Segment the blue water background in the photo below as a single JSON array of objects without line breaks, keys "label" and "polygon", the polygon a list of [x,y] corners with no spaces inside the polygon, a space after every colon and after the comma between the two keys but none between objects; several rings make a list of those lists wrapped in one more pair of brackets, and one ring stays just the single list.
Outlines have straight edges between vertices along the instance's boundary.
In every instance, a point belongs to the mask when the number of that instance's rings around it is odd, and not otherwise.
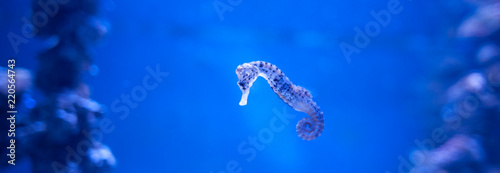
[{"label": "blue water background", "polygon": [[[347,62],[339,47],[340,42],[353,43],[354,27],[364,28],[367,23],[374,20],[369,11],[386,9],[388,0],[316,1],[278,1],[245,0],[231,12],[225,12],[223,22],[219,19],[211,0],[197,1],[108,1],[103,2],[102,17],[110,23],[110,33],[90,51],[100,72],[97,76],[88,75],[85,79],[91,87],[92,98],[106,106],[106,116],[112,120],[116,130],[104,136],[104,142],[111,148],[118,162],[115,172],[125,173],[144,172],[217,172],[226,170],[226,164],[232,160],[236,161],[244,172],[397,172],[400,155],[406,158],[416,146],[414,140],[430,137],[428,130],[438,124],[427,120],[437,116],[426,110],[433,95],[428,90],[428,81],[438,67],[433,61],[450,49],[448,29],[466,16],[464,3],[443,1],[401,1],[402,13],[392,16],[391,22],[358,54],[353,54],[351,63]],[[256,60],[268,61],[282,69],[291,81],[310,90],[315,100],[324,112],[326,130],[314,141],[304,141],[296,135],[295,123],[307,114],[294,111],[277,97],[262,78],[258,79],[251,90],[247,107],[238,106],[241,92],[236,84],[235,68],[240,64]],[[20,34],[23,16],[30,16],[29,0],[16,1],[1,1],[0,6],[2,13],[0,20],[2,63],[9,57],[17,57],[18,66],[35,70],[37,62],[36,55],[45,47],[42,40],[32,39],[16,54],[5,36],[9,31]],[[157,88],[147,92],[147,96],[123,121],[119,117],[124,113],[110,111],[111,103],[141,84],[149,66],[170,73]],[[250,136],[257,136],[260,130],[269,127],[269,122],[275,114],[274,109],[297,115],[282,131],[274,133],[273,140],[248,163],[248,154],[241,155],[236,148]],[[29,168],[29,161],[23,161],[23,167]]]}]

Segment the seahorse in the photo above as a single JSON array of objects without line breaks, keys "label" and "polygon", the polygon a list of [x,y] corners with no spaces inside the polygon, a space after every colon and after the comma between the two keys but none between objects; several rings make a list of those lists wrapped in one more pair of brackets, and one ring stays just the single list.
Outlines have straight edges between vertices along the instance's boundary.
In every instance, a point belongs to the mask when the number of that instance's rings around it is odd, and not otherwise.
[{"label": "seahorse", "polygon": [[248,94],[249,96],[249,90],[258,76],[265,78],[275,93],[286,103],[297,111],[304,112],[310,116],[310,118],[304,118],[299,121],[296,126],[296,129],[298,136],[305,140],[313,140],[320,136],[324,127],[324,120],[323,113],[312,99],[312,96],[310,92],[304,88],[293,84],[278,67],[270,63],[262,61],[252,61],[254,62],[245,63],[237,67],[236,72],[239,80],[237,83],[242,92],[242,96],[239,105],[243,106],[247,104]]}]

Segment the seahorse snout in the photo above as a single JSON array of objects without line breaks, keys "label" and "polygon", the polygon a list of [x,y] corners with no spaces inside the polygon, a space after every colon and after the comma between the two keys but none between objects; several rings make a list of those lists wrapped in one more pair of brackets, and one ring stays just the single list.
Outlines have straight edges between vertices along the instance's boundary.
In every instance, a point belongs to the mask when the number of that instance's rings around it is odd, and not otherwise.
[{"label": "seahorse snout", "polygon": [[246,90],[242,90],[242,95],[241,99],[239,103],[240,106],[245,106],[247,103],[247,99],[249,94],[249,90],[248,89]]}]

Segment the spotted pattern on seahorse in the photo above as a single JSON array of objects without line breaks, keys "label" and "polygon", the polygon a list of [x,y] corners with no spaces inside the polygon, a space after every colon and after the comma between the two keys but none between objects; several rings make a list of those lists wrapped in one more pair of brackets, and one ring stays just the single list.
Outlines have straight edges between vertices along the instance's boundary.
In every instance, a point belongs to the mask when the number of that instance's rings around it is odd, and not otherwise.
[{"label": "spotted pattern on seahorse", "polygon": [[275,93],[286,103],[297,111],[304,112],[310,116],[310,118],[304,118],[299,121],[296,126],[296,129],[298,136],[305,140],[312,140],[321,135],[324,127],[324,122],[323,113],[312,99],[312,96],[310,92],[304,88],[294,85],[282,71],[274,65],[263,61],[254,61],[249,63],[245,63],[237,67],[236,72],[239,80],[237,83],[243,93],[239,104],[243,106],[247,104],[247,99],[249,94],[249,90],[255,80],[260,76],[266,79]]}]

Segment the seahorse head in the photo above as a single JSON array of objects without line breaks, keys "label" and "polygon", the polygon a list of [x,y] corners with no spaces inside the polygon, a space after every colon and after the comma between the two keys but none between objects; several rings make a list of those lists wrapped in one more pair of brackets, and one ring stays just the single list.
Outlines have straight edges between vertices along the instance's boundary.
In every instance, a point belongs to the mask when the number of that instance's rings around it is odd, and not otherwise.
[{"label": "seahorse head", "polygon": [[258,68],[254,66],[247,63],[244,64],[239,66],[238,66],[236,70],[236,73],[239,79],[237,83],[240,88],[242,92],[242,96],[241,100],[239,104],[243,106],[247,104],[247,99],[249,94],[249,90],[253,83],[257,78],[259,74]]}]

